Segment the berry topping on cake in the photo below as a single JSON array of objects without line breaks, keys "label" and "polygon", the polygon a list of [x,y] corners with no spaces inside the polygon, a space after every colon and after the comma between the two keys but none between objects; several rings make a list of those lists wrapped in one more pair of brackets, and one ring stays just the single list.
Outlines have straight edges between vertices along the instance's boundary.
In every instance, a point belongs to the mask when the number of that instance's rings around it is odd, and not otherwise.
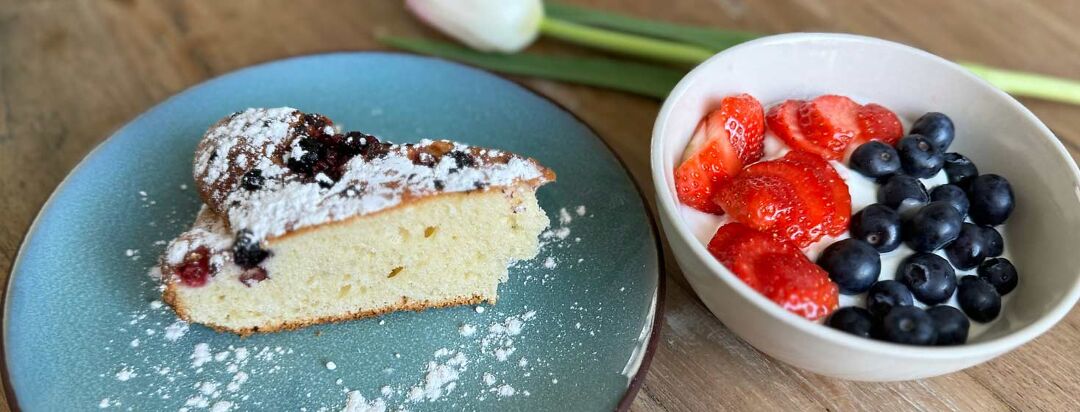
[{"label": "berry topping on cake", "polygon": [[674,174],[675,186],[680,201],[701,211],[717,214],[722,213],[721,208],[712,201],[719,186],[731,176],[735,176],[744,165],[759,160],[763,154],[764,124],[764,112],[759,102],[751,96],[743,94],[722,99],[720,107],[706,115],[699,123]]},{"label": "berry topping on cake", "polygon": [[257,169],[252,169],[244,174],[241,181],[241,185],[244,189],[249,190],[257,190],[261,189],[265,181],[265,180],[262,176],[261,170]]},{"label": "berry topping on cake", "polygon": [[233,245],[233,259],[236,264],[245,269],[254,267],[270,256],[269,252],[262,249],[258,239],[254,238],[251,232],[247,230],[242,230],[236,235],[236,239]]},{"label": "berry topping on cake", "polygon": [[175,273],[186,286],[195,287],[203,286],[210,277],[210,266],[209,262],[210,256],[210,252],[206,247],[200,246],[187,254],[183,262],[175,269]]},{"label": "berry topping on cake", "polygon": [[838,289],[822,269],[808,260],[793,244],[753,229],[741,223],[731,223],[720,227],[708,245],[709,252],[746,284],[791,312],[812,320],[822,318],[832,312],[838,305]]}]

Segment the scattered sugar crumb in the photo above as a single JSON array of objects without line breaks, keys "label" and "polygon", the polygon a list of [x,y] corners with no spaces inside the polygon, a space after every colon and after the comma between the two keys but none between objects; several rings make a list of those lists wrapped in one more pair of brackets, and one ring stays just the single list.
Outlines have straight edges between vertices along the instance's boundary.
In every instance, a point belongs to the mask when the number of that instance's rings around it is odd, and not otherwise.
[{"label": "scattered sugar crumb", "polygon": [[158,300],[155,300],[150,302],[149,306],[150,308],[155,310],[159,309],[163,306],[162,302]]},{"label": "scattered sugar crumb", "polygon": [[218,401],[211,406],[210,411],[213,412],[226,412],[232,409],[233,404],[229,401]]},{"label": "scattered sugar crumb", "polygon": [[581,205],[576,208],[576,214],[579,216],[583,216],[587,213],[586,206],[582,205]]},{"label": "scattered sugar crumb", "polygon": [[557,265],[553,257],[548,256],[545,260],[544,259],[543,266],[548,269],[552,269],[556,267]]},{"label": "scattered sugar crumb", "polygon": [[141,343],[139,338],[134,338],[129,344],[130,347],[135,348],[139,347],[140,343]]},{"label": "scattered sugar crumb", "polygon": [[496,388],[496,394],[500,397],[509,397],[515,395],[516,391],[513,387],[507,384],[503,384]]},{"label": "scattered sugar crumb", "polygon": [[459,327],[459,334],[466,337],[474,335],[476,331],[476,327],[470,324],[464,324]]},{"label": "scattered sugar crumb", "polygon": [[569,212],[568,212],[566,208],[560,208],[559,213],[559,221],[561,225],[566,225],[571,223],[573,219]]},{"label": "scattered sugar crumb", "polygon": [[185,335],[189,329],[188,323],[182,320],[178,320],[165,328],[165,335],[166,340],[171,341],[176,341]]},{"label": "scattered sugar crumb", "polygon": [[186,184],[183,184],[179,185],[179,187],[181,190],[187,190],[188,186]]},{"label": "scattered sugar crumb", "polygon": [[495,384],[496,380],[494,376],[491,373],[485,372],[482,377],[484,383],[488,386],[492,386]]},{"label": "scattered sugar crumb", "polygon": [[483,306],[476,306],[475,308],[475,312],[478,313],[484,313],[485,309]]},{"label": "scattered sugar crumb", "polygon": [[131,367],[125,367],[116,373],[115,377],[117,380],[122,382],[127,381],[134,377],[138,376]]},{"label": "scattered sugar crumb", "polygon": [[335,363],[332,361],[328,361],[325,365],[326,369],[331,370],[335,370],[337,367],[336,363]]},{"label": "scattered sugar crumb", "polygon": [[127,257],[131,257],[137,254],[139,250],[135,249],[127,249],[126,251],[125,249],[125,254]]},{"label": "scattered sugar crumb", "polygon": [[195,345],[193,353],[190,357],[193,361],[192,362],[192,368],[199,368],[212,359],[209,348],[209,345],[206,343],[200,343]]}]

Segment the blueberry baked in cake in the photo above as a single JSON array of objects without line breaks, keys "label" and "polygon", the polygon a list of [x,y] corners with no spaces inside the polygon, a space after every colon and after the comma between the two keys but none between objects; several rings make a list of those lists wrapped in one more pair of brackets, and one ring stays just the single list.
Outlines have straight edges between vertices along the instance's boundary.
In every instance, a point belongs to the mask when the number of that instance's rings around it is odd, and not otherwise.
[{"label": "blueberry baked in cake", "polygon": [[450,141],[424,141],[414,144],[392,144],[359,132],[342,133],[329,118],[289,108],[251,109],[230,115],[210,128],[195,151],[194,180],[204,204],[192,228],[171,241],[160,261],[164,286],[163,298],[184,320],[243,335],[298,328],[314,324],[372,316],[396,310],[413,310],[496,301],[498,285],[507,279],[509,263],[534,257],[538,250],[538,235],[550,224],[535,195],[537,187],[555,180],[555,173],[532,159],[497,150],[474,147]]}]

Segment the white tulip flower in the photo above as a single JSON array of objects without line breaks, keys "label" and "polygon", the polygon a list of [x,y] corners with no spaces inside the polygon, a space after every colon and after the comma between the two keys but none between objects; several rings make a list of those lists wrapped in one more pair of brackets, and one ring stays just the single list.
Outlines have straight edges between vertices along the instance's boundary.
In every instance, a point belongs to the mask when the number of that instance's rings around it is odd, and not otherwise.
[{"label": "white tulip flower", "polygon": [[429,25],[477,50],[510,53],[518,52],[533,42],[539,34],[540,25],[544,15],[542,2],[538,0],[406,0],[406,6],[417,16]]}]

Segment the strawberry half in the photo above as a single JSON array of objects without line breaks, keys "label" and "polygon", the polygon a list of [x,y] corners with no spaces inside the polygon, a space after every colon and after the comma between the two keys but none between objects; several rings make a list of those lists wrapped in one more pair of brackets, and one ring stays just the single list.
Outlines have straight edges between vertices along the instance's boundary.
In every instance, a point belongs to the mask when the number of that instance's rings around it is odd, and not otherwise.
[{"label": "strawberry half", "polygon": [[675,181],[676,191],[681,202],[704,212],[719,214],[724,211],[712,201],[718,188],[729,177],[738,174],[743,165],[756,161],[763,156],[764,124],[764,110],[757,100],[746,94],[723,98],[720,107],[706,115],[699,123],[684,153],[682,162],[675,170]]},{"label": "strawberry half", "polygon": [[787,310],[811,320],[815,320],[827,316],[838,307],[838,286],[828,278],[828,273],[801,254],[771,253],[760,258],[755,262],[754,270],[761,285],[760,291],[768,298]]},{"label": "strawberry half", "polygon": [[839,158],[840,155],[818,146],[806,138],[799,125],[799,108],[804,102],[800,100],[787,100],[770,108],[766,115],[766,123],[769,129],[794,150],[799,150],[814,153],[824,158]]},{"label": "strawberry half", "polygon": [[[815,169],[818,165],[796,162],[785,161],[781,158],[777,160],[758,163],[747,168],[744,174],[749,175],[762,175],[772,176],[785,180],[791,186],[803,209],[804,218],[796,221],[779,232],[774,228],[773,232],[790,240],[800,247],[805,247],[811,243],[820,239],[824,236],[835,211],[835,201],[832,192],[819,181]],[[806,153],[797,151],[792,153]]]},{"label": "strawberry half", "polygon": [[878,104],[871,103],[860,107],[857,112],[857,119],[860,130],[860,133],[856,139],[859,143],[871,140],[877,140],[890,145],[894,145],[903,135],[903,127],[898,117],[890,110]]},{"label": "strawberry half", "polygon": [[777,235],[786,239],[802,239],[801,233],[808,224],[807,209],[798,195],[798,192],[791,180],[785,177],[769,174],[757,173],[749,168],[741,174],[723,185],[716,197],[716,201],[731,218],[756,230]]},{"label": "strawberry half", "polygon": [[708,126],[710,135],[718,135],[726,134],[742,164],[747,165],[760,160],[764,153],[764,109],[758,100],[748,94],[740,94],[722,99],[720,107],[708,114],[705,120]]},{"label": "strawberry half", "polygon": [[767,232],[791,241],[798,247],[805,247],[827,235],[836,235],[846,230],[851,213],[850,196],[846,185],[829,163],[814,154],[795,150],[778,159],[756,163],[748,167],[738,176],[733,178],[721,187],[715,200],[731,218],[756,230]]},{"label": "strawberry half", "polygon": [[799,165],[814,174],[814,180],[830,194],[832,199],[830,203],[831,216],[825,223],[825,234],[835,236],[847,230],[851,215],[851,200],[848,187],[833,167],[825,160],[813,154],[799,151],[792,151],[776,161]]},{"label": "strawberry half", "polygon": [[857,115],[860,105],[848,97],[836,95],[822,95],[800,105],[798,111],[798,119],[800,128],[806,139],[820,148],[832,154],[829,158],[840,158],[848,145],[860,131]]},{"label": "strawberry half", "polygon": [[838,288],[830,281],[826,272],[808,260],[793,244],[758,231],[740,223],[730,223],[718,229],[707,248],[715,258],[749,286],[786,309],[812,320],[828,315],[838,304]]}]

